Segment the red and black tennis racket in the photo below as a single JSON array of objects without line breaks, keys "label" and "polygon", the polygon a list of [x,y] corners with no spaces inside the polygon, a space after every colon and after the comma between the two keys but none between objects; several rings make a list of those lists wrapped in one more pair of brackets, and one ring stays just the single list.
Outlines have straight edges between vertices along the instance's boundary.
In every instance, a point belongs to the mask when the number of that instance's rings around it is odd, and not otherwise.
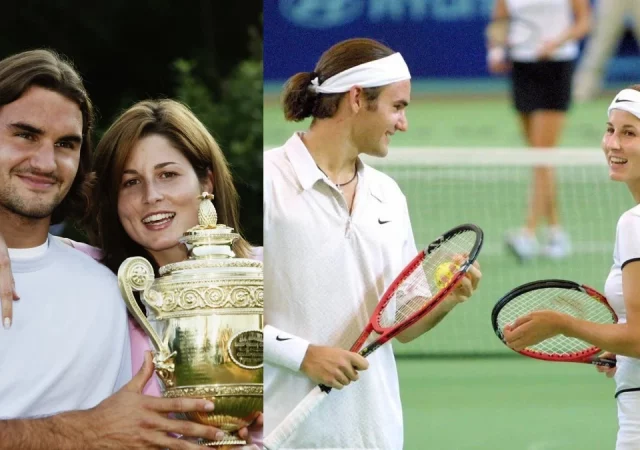
[{"label": "red and black tennis racket", "polygon": [[[365,357],[431,312],[457,287],[479,254],[483,241],[483,232],[478,226],[467,224],[457,227],[445,233],[417,255],[397,277],[384,293],[363,332],[350,349]],[[327,396],[331,390],[329,386],[319,385],[310,392],[264,440],[264,448],[268,450],[278,450],[313,411]],[[362,348],[365,342],[374,330],[379,335],[375,341]],[[446,275],[447,281],[442,280],[443,271]]]},{"label": "red and black tennis racket", "polygon": [[[567,314],[576,318],[596,323],[607,324],[617,323],[617,316],[603,295],[590,287],[566,280],[541,280],[522,285],[509,292],[497,302],[492,311],[492,325],[497,336],[504,342],[503,330],[507,324],[511,324],[521,317],[534,311],[545,310],[551,310]],[[557,335],[518,352],[532,358],[550,361],[584,363],[603,366],[615,367],[616,361],[612,359],[598,357],[602,350],[582,340],[562,335]]]}]

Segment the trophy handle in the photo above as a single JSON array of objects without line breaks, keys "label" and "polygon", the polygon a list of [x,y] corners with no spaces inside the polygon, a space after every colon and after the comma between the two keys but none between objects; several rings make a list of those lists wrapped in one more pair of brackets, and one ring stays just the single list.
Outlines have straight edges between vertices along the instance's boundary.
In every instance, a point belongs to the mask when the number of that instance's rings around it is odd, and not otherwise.
[{"label": "trophy handle", "polygon": [[118,281],[121,293],[129,311],[150,338],[153,345],[161,356],[165,356],[169,357],[169,348],[164,344],[159,336],[151,326],[148,320],[140,308],[134,296],[134,291],[147,291],[154,281],[154,272],[152,266],[145,258],[139,257],[130,257],[125,260],[118,269]]}]

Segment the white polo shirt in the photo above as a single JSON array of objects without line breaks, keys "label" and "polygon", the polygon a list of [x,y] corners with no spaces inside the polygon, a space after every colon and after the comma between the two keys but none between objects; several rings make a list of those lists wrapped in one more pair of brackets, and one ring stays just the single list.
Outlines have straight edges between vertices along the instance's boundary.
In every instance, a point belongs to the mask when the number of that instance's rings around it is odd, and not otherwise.
[{"label": "white polo shirt", "polygon": [[[618,323],[626,323],[626,309],[624,301],[622,279],[622,270],[627,263],[640,260],[640,204],[622,214],[618,222],[616,230],[616,239],[613,256],[613,264],[605,284],[605,295],[618,317]],[[617,355],[617,368],[615,376],[616,386],[616,397],[623,392],[636,391],[640,390],[640,359]]]},{"label": "white polo shirt", "polygon": [[[368,321],[385,289],[412,258],[417,254],[405,198],[393,179],[370,167],[358,162],[358,183],[351,217],[341,192],[320,171],[299,136],[295,133],[283,147],[264,152],[264,232],[265,324],[319,345],[350,348]],[[361,373],[358,381],[341,390],[333,390],[328,398],[284,446],[293,449],[401,449],[403,445],[402,413],[396,367],[391,345],[385,345],[369,356],[369,369]],[[296,361],[286,363],[291,340],[279,341],[265,337],[265,435],[269,434],[315,385],[306,376],[297,370],[306,350],[294,352]]]}]

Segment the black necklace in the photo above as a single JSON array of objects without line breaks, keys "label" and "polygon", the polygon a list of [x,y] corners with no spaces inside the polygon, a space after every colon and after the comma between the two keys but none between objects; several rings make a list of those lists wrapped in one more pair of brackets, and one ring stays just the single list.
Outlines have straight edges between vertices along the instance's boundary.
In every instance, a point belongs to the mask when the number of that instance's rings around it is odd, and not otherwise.
[{"label": "black necklace", "polygon": [[[357,169],[357,165],[354,167],[355,171],[353,177],[348,181],[344,183],[340,184],[338,183],[334,183],[336,187],[337,187],[340,191],[342,187],[347,185],[354,181],[357,177],[358,174]],[[318,169],[331,181],[333,182],[323,170],[317,165]]]}]

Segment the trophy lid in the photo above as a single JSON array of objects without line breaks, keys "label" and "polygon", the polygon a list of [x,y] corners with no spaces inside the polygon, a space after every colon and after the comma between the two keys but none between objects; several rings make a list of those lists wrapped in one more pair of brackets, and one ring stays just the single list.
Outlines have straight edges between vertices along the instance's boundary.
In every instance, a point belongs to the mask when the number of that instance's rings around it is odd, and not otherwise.
[{"label": "trophy lid", "polygon": [[217,213],[212,201],[215,195],[204,192],[197,197],[201,200],[198,212],[198,225],[191,228],[185,232],[179,241],[188,248],[188,260],[162,266],[159,270],[161,276],[179,271],[194,269],[234,268],[236,270],[243,267],[250,268],[262,268],[262,263],[258,261],[236,258],[231,246],[241,236],[237,233],[233,232],[233,228],[217,223]]}]

